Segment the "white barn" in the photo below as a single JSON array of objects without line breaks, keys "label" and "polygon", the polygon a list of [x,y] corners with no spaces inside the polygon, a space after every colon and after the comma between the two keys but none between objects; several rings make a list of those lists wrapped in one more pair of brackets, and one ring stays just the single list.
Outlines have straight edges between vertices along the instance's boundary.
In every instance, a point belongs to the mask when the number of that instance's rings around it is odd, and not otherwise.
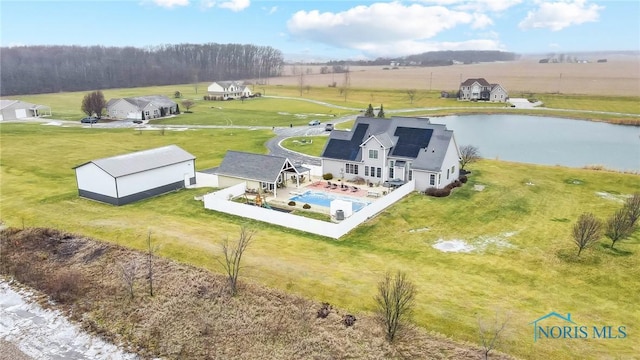
[{"label": "white barn", "polygon": [[90,161],[75,167],[79,196],[90,199],[115,205],[123,205],[182,188],[195,184],[195,157],[176,145],[168,146]]}]

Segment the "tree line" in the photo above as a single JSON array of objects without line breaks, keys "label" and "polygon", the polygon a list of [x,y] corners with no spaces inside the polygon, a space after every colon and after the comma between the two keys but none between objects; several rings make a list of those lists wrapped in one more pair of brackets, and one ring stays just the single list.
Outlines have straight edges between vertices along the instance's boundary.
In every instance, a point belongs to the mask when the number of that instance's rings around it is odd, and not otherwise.
[{"label": "tree line", "polygon": [[218,81],[254,78],[264,78],[280,75],[284,64],[284,59],[280,50],[265,46],[209,43],[205,44],[176,44],[145,48],[125,47],[83,46],[26,46],[1,48],[0,66],[3,70],[0,75],[1,84],[0,96],[12,95],[61,92],[162,85],[181,84],[202,81]]}]

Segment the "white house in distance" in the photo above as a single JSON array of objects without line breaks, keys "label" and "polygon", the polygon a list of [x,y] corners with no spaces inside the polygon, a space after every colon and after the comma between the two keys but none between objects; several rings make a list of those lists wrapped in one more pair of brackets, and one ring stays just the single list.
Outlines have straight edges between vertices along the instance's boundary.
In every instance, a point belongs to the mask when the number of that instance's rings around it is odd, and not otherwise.
[{"label": "white house in distance", "polygon": [[468,79],[461,83],[458,98],[459,100],[474,101],[482,101],[505,102],[509,99],[507,91],[499,84],[491,84],[483,78],[478,78],[476,79]]},{"label": "white house in distance", "polygon": [[176,145],[171,145],[162,147],[90,161],[75,167],[79,196],[115,205],[123,205],[189,186],[195,184],[195,157]]},{"label": "white house in distance", "polygon": [[0,121],[7,120],[17,120],[25,118],[47,116],[51,116],[51,109],[47,106],[34,104],[18,100],[1,99],[0,102]]},{"label": "white house in distance", "polygon": [[112,99],[107,102],[106,107],[107,117],[114,119],[151,119],[163,117],[179,113],[179,105],[167,97],[162,95],[151,95],[145,96],[126,98]]},{"label": "white house in distance", "polygon": [[330,173],[336,178],[343,178],[347,180],[353,180],[357,177],[363,178],[368,183],[392,186],[398,186],[415,179],[415,189],[421,191],[431,188],[442,188],[459,178],[459,167],[460,153],[452,130],[447,130],[446,126],[441,124],[433,124],[426,118],[394,117],[389,119],[357,117],[352,130],[333,130],[322,154],[322,163],[323,173]]},{"label": "white house in distance", "polygon": [[236,81],[220,81],[218,82],[214,82],[208,86],[208,95],[211,100],[219,100],[236,99],[244,97],[248,97],[252,96],[252,93],[248,86],[246,86],[240,82]]}]

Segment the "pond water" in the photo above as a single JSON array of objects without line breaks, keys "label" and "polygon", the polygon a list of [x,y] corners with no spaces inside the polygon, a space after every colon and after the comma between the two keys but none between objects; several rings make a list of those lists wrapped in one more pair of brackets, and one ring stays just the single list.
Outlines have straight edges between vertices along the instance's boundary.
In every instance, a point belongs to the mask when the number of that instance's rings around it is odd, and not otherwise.
[{"label": "pond water", "polygon": [[548,165],[560,165],[572,167],[581,167],[589,165],[602,165],[607,168],[618,170],[640,171],[640,127],[610,124],[590,121],[522,115],[466,115],[462,116],[430,117],[431,123],[446,124],[448,129],[454,130],[458,146],[473,145],[479,148],[480,154],[483,158]]}]

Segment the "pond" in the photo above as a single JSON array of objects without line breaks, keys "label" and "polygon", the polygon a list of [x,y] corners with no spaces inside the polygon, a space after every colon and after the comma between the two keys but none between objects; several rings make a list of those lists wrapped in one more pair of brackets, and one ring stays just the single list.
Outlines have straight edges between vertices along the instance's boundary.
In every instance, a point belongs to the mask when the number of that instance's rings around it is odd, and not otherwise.
[{"label": "pond", "polygon": [[591,165],[601,165],[607,168],[618,170],[640,171],[640,127],[620,125],[580,120],[520,115],[466,115],[458,116],[431,117],[431,123],[446,124],[448,129],[454,130],[458,146],[473,145],[479,148],[480,154],[483,158],[548,165],[559,165],[573,167],[581,167]]}]

